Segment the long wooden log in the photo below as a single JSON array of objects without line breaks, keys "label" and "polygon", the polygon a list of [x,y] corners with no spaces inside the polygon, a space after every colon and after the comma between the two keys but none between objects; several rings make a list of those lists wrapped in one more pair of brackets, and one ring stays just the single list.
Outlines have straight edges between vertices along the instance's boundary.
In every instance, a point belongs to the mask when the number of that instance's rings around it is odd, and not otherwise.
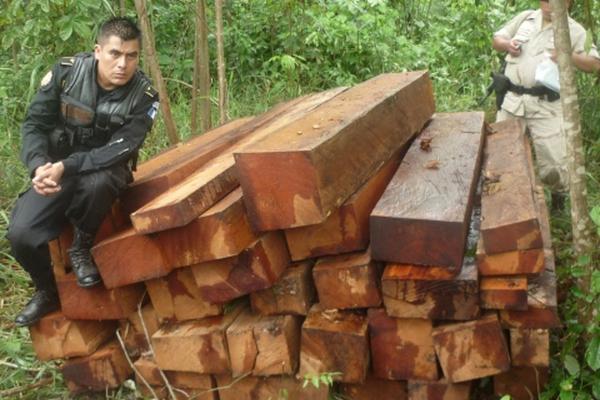
[{"label": "long wooden log", "polygon": [[366,251],[322,258],[317,261],[313,269],[312,273],[320,304],[324,309],[344,309],[378,307],[382,301],[380,288],[381,274],[381,266],[372,260],[369,250]]},{"label": "long wooden log", "polygon": [[134,228],[140,233],[151,233],[185,225],[201,214],[239,185],[233,152],[240,151],[247,147],[252,143],[270,135],[306,114],[319,105],[331,99],[345,89],[338,88],[304,97],[301,101],[291,107],[285,114],[256,130],[252,134],[241,140],[217,157],[211,160],[170,190],[131,214],[131,218]]},{"label": "long wooden log", "polygon": [[383,309],[369,309],[368,316],[373,373],[377,377],[384,379],[399,380],[438,380],[438,371],[436,357],[431,335],[432,331],[432,321],[424,319],[401,319],[389,317]]},{"label": "long wooden log", "polygon": [[110,389],[119,387],[133,372],[118,342],[115,340],[102,347],[94,353],[86,357],[74,358],[65,362],[61,368],[64,378],[71,393],[78,393],[86,391],[99,391],[103,392]]},{"label": "long wooden log", "polygon": [[366,317],[351,311],[323,310],[319,304],[315,304],[311,309],[302,327],[299,376],[304,377],[327,372],[340,372],[332,378],[336,381],[351,383],[361,383],[365,381],[369,362],[369,349],[367,333],[368,325]]},{"label": "long wooden log", "polygon": [[369,241],[369,215],[378,200],[395,172],[407,147],[406,144],[398,156],[394,156],[356,192],[341,206],[332,212],[323,223],[288,229],[285,230],[286,239],[292,260],[300,260],[328,255],[334,255],[363,250],[367,248]]},{"label": "long wooden log", "polygon": [[528,288],[527,283],[527,277],[523,276],[508,276],[504,277],[483,277],[480,282],[480,291],[481,309],[510,310],[527,310],[527,292]]},{"label": "long wooden log", "polygon": [[472,261],[466,258],[463,266],[458,276],[454,276],[454,272],[449,270],[445,267],[429,267],[394,264],[386,266],[382,279],[382,289],[383,299],[387,313],[391,316],[402,318],[424,318],[438,320],[470,320],[475,318],[480,314],[479,299],[479,287],[477,269]]},{"label": "long wooden log", "polygon": [[512,367],[509,371],[493,376],[495,394],[499,396],[510,395],[510,398],[516,400],[528,400],[538,398],[543,391],[549,381],[549,368],[539,367]]},{"label": "long wooden log", "polygon": [[215,303],[223,303],[255,291],[271,287],[279,278],[283,272],[290,264],[289,256],[283,234],[279,231],[273,231],[263,235],[240,254],[232,258],[198,264],[191,267],[202,297],[207,301]]},{"label": "long wooden log", "polygon": [[211,317],[164,326],[153,335],[151,339],[155,354],[155,359],[159,368],[165,370],[191,372],[196,372],[202,374],[212,374],[229,373],[230,365],[226,340],[226,330],[243,309],[238,306],[223,316]]},{"label": "long wooden log", "polygon": [[[123,206],[123,210],[127,215],[133,212],[178,183],[194,171],[235,143],[249,134],[259,125],[264,115],[255,118],[249,117],[235,120],[197,136],[183,143],[178,144],[167,149],[145,162],[140,164],[134,172],[134,180],[120,198]],[[281,112],[282,105],[271,110]]]},{"label": "long wooden log", "polygon": [[558,314],[557,303],[555,266],[553,252],[549,249],[545,249],[545,267],[543,272],[535,277],[531,277],[528,282],[527,310],[500,310],[500,316],[502,325],[507,328],[512,328],[549,329],[562,326]]},{"label": "long wooden log", "polygon": [[135,356],[140,355],[149,351],[150,347],[149,337],[159,329],[160,322],[152,304],[148,303],[141,308],[141,316],[137,309],[125,319],[119,321],[119,333],[124,342],[128,354]]},{"label": "long wooden log", "polygon": [[534,367],[550,367],[550,339],[549,330],[545,329],[520,329],[514,328],[510,330],[510,339],[511,361],[513,366]]},{"label": "long wooden log", "polygon": [[219,396],[220,400],[262,400],[269,399],[306,400],[327,400],[329,395],[329,387],[326,385],[320,385],[318,389],[309,384],[305,387],[302,380],[298,380],[292,377],[287,376],[259,377],[249,376],[242,379],[234,379],[229,375],[217,375],[216,377]]},{"label": "long wooden log", "polygon": [[432,87],[427,71],[396,74],[383,74],[352,88],[271,136],[235,154],[237,168],[251,222],[257,230],[268,230],[294,227],[322,223],[333,210],[341,205],[372,176],[377,169],[382,165],[427,122],[434,110]]},{"label": "long wooden log", "polygon": [[411,146],[398,170],[371,214],[370,221],[372,254],[374,259],[395,263],[444,266],[457,269],[462,265],[472,203],[478,181],[480,161],[484,142],[484,114],[479,112],[437,114]]},{"label": "long wooden log", "polygon": [[395,381],[377,378],[369,375],[363,384],[353,384],[341,383],[339,384],[340,392],[344,399],[361,400],[375,400],[373,399],[384,400],[390,399],[399,400],[407,400],[407,384],[403,381]]},{"label": "long wooden log", "polygon": [[510,358],[506,341],[496,314],[490,313],[477,320],[438,326],[433,329],[432,336],[437,356],[445,376],[450,382],[462,382],[493,375],[506,371],[510,368]]},{"label": "long wooden log", "polygon": [[313,262],[309,261],[302,262],[290,265],[283,273],[280,278],[272,287],[250,293],[251,306],[254,312],[263,315],[276,315],[281,314],[306,315],[314,302],[316,297],[316,292],[312,278],[312,274]]},{"label": "long wooden log", "polygon": [[236,256],[258,238],[251,229],[244,208],[241,189],[237,188],[187,225],[149,235],[139,234],[132,228],[99,243],[93,249],[94,258],[106,287],[115,287],[165,276],[174,268],[187,266],[203,262]]},{"label": "long wooden log", "polygon": [[115,321],[93,321],[71,320],[67,318],[60,312],[55,312],[45,316],[35,324],[29,327],[32,344],[35,352],[38,359],[44,361],[67,358],[87,356],[93,353],[104,343],[114,336],[116,325]]},{"label": "long wooden log", "polygon": [[99,285],[89,288],[81,288],[77,283],[77,279],[73,272],[60,277],[56,277],[56,281],[62,310],[63,314],[68,318],[72,319],[95,320],[104,320],[123,319],[136,310],[137,306],[144,294],[145,289],[143,284],[137,284],[120,287],[112,289],[106,289],[103,285]]},{"label": "long wooden log", "polygon": [[229,358],[231,366],[231,373],[233,377],[237,377],[251,374],[254,368],[258,352],[257,345],[254,336],[254,325],[260,320],[261,316],[250,312],[249,310],[245,309],[226,330],[227,345],[229,354]]},{"label": "long wooden log", "polygon": [[210,303],[203,298],[200,290],[197,285],[191,268],[182,268],[174,271],[166,277],[144,282],[155,310],[160,320],[175,321],[182,321],[220,315],[223,310],[221,305]]},{"label": "long wooden log", "polygon": [[470,381],[458,383],[453,383],[449,382],[445,379],[440,379],[442,380],[434,382],[418,381],[408,381],[408,395],[410,400],[468,400],[472,398],[471,396],[472,382]]},{"label": "long wooden log", "polygon": [[497,123],[492,125],[493,134],[488,137],[488,143],[486,149],[486,159],[483,170],[485,180],[482,196],[482,213],[481,236],[484,250],[488,254],[500,253],[516,250],[523,250],[543,247],[543,245],[535,199],[533,195],[534,183],[531,177],[528,150],[520,122],[511,120]]}]

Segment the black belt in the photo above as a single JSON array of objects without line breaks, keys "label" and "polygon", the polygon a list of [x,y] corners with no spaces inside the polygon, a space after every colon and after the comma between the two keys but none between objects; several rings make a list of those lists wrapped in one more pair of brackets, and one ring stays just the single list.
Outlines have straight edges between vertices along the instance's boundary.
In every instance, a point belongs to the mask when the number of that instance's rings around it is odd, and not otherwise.
[{"label": "black belt", "polygon": [[511,82],[508,90],[514,93],[521,95],[526,94],[535,96],[548,101],[553,102],[561,98],[559,93],[544,86],[537,86],[529,88],[523,87],[525,86],[516,85]]}]

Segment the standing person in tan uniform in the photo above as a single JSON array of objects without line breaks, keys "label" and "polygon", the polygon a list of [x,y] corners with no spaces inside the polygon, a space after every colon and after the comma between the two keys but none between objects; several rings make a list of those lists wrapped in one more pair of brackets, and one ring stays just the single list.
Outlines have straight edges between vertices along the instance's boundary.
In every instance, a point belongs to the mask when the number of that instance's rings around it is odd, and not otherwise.
[{"label": "standing person in tan uniform", "polygon": [[[561,102],[558,94],[536,83],[536,70],[540,64],[549,60],[556,62],[556,52],[554,46],[554,35],[552,26],[551,7],[548,0],[541,0],[539,10],[530,10],[520,13],[494,34],[493,41],[493,48],[498,51],[507,53],[505,74],[510,80],[512,85],[505,97],[497,116],[497,121],[509,119],[519,119],[524,123],[532,139],[537,162],[538,173],[542,180],[552,191],[552,209],[562,208],[565,194],[568,190],[567,157],[566,136],[563,127],[563,119]],[[585,72],[600,72],[600,57],[594,45],[586,50],[586,30],[578,23],[569,17],[569,26],[572,45],[572,59],[575,66]],[[568,7],[571,0],[566,0]]]}]

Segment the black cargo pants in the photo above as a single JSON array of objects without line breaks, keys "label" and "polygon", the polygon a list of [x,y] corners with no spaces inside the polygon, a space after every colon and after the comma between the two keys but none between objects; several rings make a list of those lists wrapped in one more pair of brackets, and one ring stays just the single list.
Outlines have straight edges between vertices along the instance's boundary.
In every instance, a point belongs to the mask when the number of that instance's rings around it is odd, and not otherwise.
[{"label": "black cargo pants", "polygon": [[53,289],[55,285],[51,265],[48,242],[57,237],[67,222],[85,232],[95,234],[106,215],[110,210],[114,201],[132,180],[132,175],[126,165],[118,165],[111,168],[65,178],[61,182],[61,191],[50,196],[39,195],[32,187],[20,195],[13,210],[8,229],[7,237],[11,245],[12,255],[29,274],[37,289]]}]

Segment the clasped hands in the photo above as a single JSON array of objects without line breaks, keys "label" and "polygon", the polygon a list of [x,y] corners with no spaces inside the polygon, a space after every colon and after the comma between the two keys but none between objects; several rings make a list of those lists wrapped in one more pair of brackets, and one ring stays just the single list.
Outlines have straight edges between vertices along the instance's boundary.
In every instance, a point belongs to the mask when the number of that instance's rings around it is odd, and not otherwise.
[{"label": "clasped hands", "polygon": [[49,196],[58,192],[62,189],[60,183],[64,170],[64,166],[62,162],[51,163],[49,162],[35,169],[35,175],[32,180],[33,189],[39,194],[43,196]]}]

